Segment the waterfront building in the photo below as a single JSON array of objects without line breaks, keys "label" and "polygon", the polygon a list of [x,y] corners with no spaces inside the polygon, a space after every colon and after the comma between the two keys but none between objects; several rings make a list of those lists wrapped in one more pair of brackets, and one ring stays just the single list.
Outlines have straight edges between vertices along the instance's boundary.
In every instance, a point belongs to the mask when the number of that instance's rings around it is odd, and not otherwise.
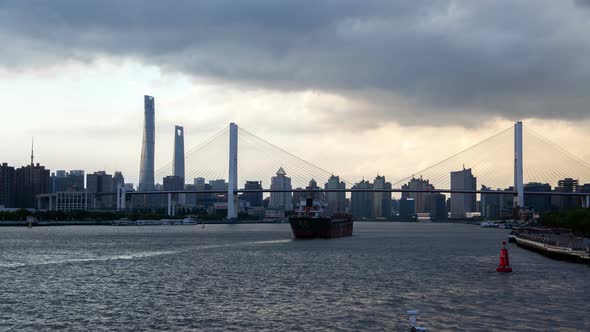
[{"label": "waterfront building", "polygon": [[[543,212],[551,210],[551,196],[547,195],[541,195],[527,194],[525,193],[524,197],[525,207],[532,209],[536,212]],[[524,184],[524,192],[551,192],[553,187],[548,183],[537,183],[534,182],[530,183]]]},{"label": "waterfront building", "polygon": [[10,166],[6,163],[2,163],[0,166],[0,206],[4,206],[6,208],[10,208],[15,207],[16,203],[16,173],[15,168]]},{"label": "waterfront building", "polygon": [[[374,197],[372,192],[367,192],[363,191],[355,192],[353,191],[351,194],[351,214],[356,218],[371,218],[373,210],[373,199]],[[374,185],[364,179],[360,182],[355,184],[351,189],[368,190],[372,190]]]},{"label": "waterfront building", "polygon": [[[377,218],[391,218],[391,192],[373,192],[373,198],[372,217]],[[377,175],[373,183],[373,189],[391,189],[392,187],[391,183],[385,181],[385,177]]]},{"label": "waterfront building", "polygon": [[[258,207],[263,207],[263,192],[252,192],[250,193],[244,193],[241,195],[241,199],[247,202],[251,208]],[[247,181],[244,185],[244,190],[255,190],[262,189],[262,181]]]},{"label": "waterfront building", "polygon": [[[270,198],[269,209],[288,211],[293,211],[292,196],[292,192],[270,192]],[[270,190],[292,190],[291,182],[291,178],[286,176],[287,174],[284,169],[280,167],[275,176],[271,178],[271,183]]]},{"label": "waterfront building", "polygon": [[414,216],[416,214],[415,207],[415,199],[410,197],[406,198],[407,197],[402,197],[399,201],[399,217],[405,218],[409,218]]},{"label": "waterfront building", "polygon": [[84,191],[70,191],[66,192],[60,192],[48,194],[43,194],[39,195],[39,207],[37,208],[50,211],[68,211],[91,210],[96,209],[96,194]]},{"label": "waterfront building", "polygon": [[154,97],[145,95],[144,98],[144,126],[142,148],[140,164],[139,187],[139,191],[151,191],[155,189],[154,169],[155,157],[155,104]]},{"label": "waterfront building", "polygon": [[173,175],[182,178],[184,183],[185,173],[185,166],[184,143],[184,130],[182,126],[175,126],[174,145],[173,166]]},{"label": "waterfront building", "polygon": [[430,212],[428,212],[431,220],[446,220],[448,217],[446,206],[446,197],[444,194],[436,193],[432,193],[425,196],[426,198],[426,210]]},{"label": "waterfront building", "polygon": [[[465,218],[469,212],[476,212],[476,193],[451,193],[451,218]],[[472,175],[472,170],[463,168],[463,170],[451,172],[451,190],[476,190],[477,184],[477,178]]]},{"label": "waterfront building", "polygon": [[[346,212],[346,192],[327,192],[325,193],[327,205],[326,211],[327,215],[340,214]],[[339,189],[343,190],[346,189],[346,184],[340,180],[339,176],[332,175],[325,184],[325,189]]]}]

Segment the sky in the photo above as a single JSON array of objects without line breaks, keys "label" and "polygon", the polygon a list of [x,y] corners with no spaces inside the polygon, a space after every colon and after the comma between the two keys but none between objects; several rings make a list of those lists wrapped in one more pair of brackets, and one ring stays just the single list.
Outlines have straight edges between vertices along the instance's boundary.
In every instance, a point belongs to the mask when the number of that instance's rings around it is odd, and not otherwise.
[{"label": "sky", "polygon": [[187,151],[232,122],[326,170],[352,181],[381,174],[392,180],[402,178],[511,126],[517,120],[590,163],[587,142],[590,136],[590,0],[484,0],[396,1],[388,0],[240,1],[212,0],[190,1],[151,1],[1,0],[0,7],[0,87],[2,102],[0,109],[0,161],[19,166],[29,162],[31,139],[34,135],[36,160],[51,169],[72,169],[122,171],[127,181],[137,183],[143,122],[143,94],[156,97],[156,169],[171,162],[174,124],[184,125]]}]

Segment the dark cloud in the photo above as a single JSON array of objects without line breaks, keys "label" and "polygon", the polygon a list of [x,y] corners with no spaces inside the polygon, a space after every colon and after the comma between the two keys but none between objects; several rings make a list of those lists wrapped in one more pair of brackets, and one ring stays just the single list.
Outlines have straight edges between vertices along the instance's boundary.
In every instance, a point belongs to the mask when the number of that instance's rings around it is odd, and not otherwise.
[{"label": "dark cloud", "polygon": [[0,43],[9,46],[0,51],[0,63],[10,67],[40,66],[69,59],[90,61],[99,56],[132,57],[168,70],[267,88],[286,90],[320,90],[345,96],[364,106],[347,113],[351,117],[359,115],[377,121],[397,120],[403,123],[445,124],[450,122],[468,124],[497,116],[513,119],[528,117],[577,119],[589,117],[590,93],[590,13],[577,7],[587,1],[522,0],[518,1],[436,1],[346,0],[286,1],[261,0],[243,1],[212,0],[192,1],[78,1],[74,0],[34,1],[0,1]]}]

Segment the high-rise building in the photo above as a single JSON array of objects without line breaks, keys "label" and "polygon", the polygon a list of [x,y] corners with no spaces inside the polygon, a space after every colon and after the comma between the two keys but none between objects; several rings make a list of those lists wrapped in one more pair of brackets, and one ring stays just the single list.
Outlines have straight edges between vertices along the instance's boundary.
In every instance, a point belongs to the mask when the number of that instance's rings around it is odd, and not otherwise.
[{"label": "high-rise building", "polygon": [[228,197],[227,192],[228,192],[229,184],[224,180],[226,179],[218,179],[214,180],[209,180],[210,190],[221,191],[223,192],[213,193],[212,196],[214,201],[219,202],[226,202],[228,201]]},{"label": "high-rise building", "polygon": [[[351,213],[354,217],[359,218],[371,218],[373,210],[373,197],[374,197],[372,192],[361,191],[355,192],[354,190],[351,194]],[[355,184],[351,189],[368,190],[372,190],[374,185],[364,179],[360,182]]]},{"label": "high-rise building", "polygon": [[313,179],[311,179],[308,184],[306,188],[307,191],[308,189],[308,193],[306,193],[306,199],[310,198],[313,200],[319,201],[323,201],[325,200],[324,193],[318,191],[320,190],[320,189],[317,183],[318,182]]},{"label": "high-rise building", "polygon": [[155,114],[154,97],[145,95],[144,98],[144,125],[143,140],[140,164],[139,187],[139,191],[151,191],[155,189],[154,169],[155,157]]},{"label": "high-rise building", "polygon": [[[346,200],[346,192],[327,192],[325,193],[327,204],[326,212],[328,216],[329,215],[337,214],[346,212],[346,206],[345,208]],[[325,189],[346,189],[346,184],[337,176],[332,175],[325,184]]]},{"label": "high-rise building", "polygon": [[[451,193],[451,218],[465,218],[468,212],[476,212],[476,193]],[[472,170],[463,168],[463,170],[451,172],[451,190],[476,190],[477,180],[472,174]]]},{"label": "high-rise building", "polygon": [[[429,197],[433,194],[424,192],[402,192],[402,198],[413,198],[415,206],[415,213],[429,213],[431,212],[427,204]],[[402,186],[402,189],[407,190],[433,190],[436,188],[431,184],[429,182],[429,180],[425,180],[421,178],[415,178],[413,177],[408,183]]]},{"label": "high-rise building", "polygon": [[167,176],[163,178],[163,190],[166,191],[180,191],[184,190],[184,177],[176,176],[172,175],[174,176]]},{"label": "high-rise building", "polygon": [[[558,185],[555,189],[556,192],[569,193],[578,192],[579,183],[578,179],[566,178],[558,181]],[[553,196],[557,198],[557,203],[558,208],[562,211],[574,208],[578,205],[578,200],[573,196],[559,195],[561,196]]]},{"label": "high-rise building", "polygon": [[[104,171],[98,171],[91,174],[87,174],[87,180],[86,178],[87,188],[87,192],[97,194],[113,193],[113,175],[108,174]],[[101,209],[109,209],[113,208],[115,199],[115,195],[95,195],[96,199],[96,208]]]},{"label": "high-rise building", "polygon": [[[241,195],[241,199],[249,203],[250,207],[263,207],[263,192],[251,192],[249,193],[244,193]],[[245,186],[244,184],[244,189],[249,190],[253,190],[262,189],[262,181],[246,181]]]},{"label": "high-rise building", "polygon": [[84,189],[85,174],[83,170],[71,170],[69,173],[64,170],[58,170],[51,175],[51,193],[62,192],[74,192],[83,191]]},{"label": "high-rise building", "polygon": [[[483,218],[493,220],[501,218],[502,202],[502,195],[498,194],[489,194],[481,193],[481,215]],[[492,191],[493,189],[484,185],[481,186],[481,191]]]},{"label": "high-rise building", "polygon": [[297,210],[300,205],[302,201],[305,202],[307,197],[307,195],[305,191],[303,191],[303,188],[299,187],[295,189],[299,191],[297,191],[292,193],[292,205],[295,210]]},{"label": "high-rise building", "polygon": [[184,147],[184,131],[183,127],[179,126],[175,126],[174,146],[173,165],[173,175],[178,177],[185,178],[185,170]]},{"label": "high-rise building", "polygon": [[444,194],[436,193],[431,193],[426,196],[426,209],[430,215],[430,220],[446,220],[448,217],[446,206],[446,197]]},{"label": "high-rise building", "polygon": [[[514,195],[511,193],[481,193],[481,207],[480,211],[483,218],[494,220],[495,219],[501,219],[512,218],[514,213],[513,209],[514,203]],[[499,188],[495,190],[482,184],[481,191],[486,191],[507,192],[514,191],[514,187],[511,187],[503,189]]]},{"label": "high-rise building", "polygon": [[[387,218],[391,217],[391,192],[375,192],[373,195],[373,205],[372,216],[376,218]],[[378,176],[374,179],[373,188],[382,190],[391,189],[392,187],[391,183],[387,182],[386,181],[384,176]]]},{"label": "high-rise building", "polygon": [[[292,192],[270,192],[270,199],[269,208],[276,210],[291,211],[293,210],[292,199]],[[285,170],[281,166],[277,172],[276,171],[276,176],[271,178],[271,190],[291,190],[291,178],[286,176]]]},{"label": "high-rise building", "polygon": [[16,175],[15,168],[10,166],[6,163],[0,164],[0,206],[8,207],[14,207],[16,203]]},{"label": "high-rise building", "polygon": [[405,218],[414,217],[416,213],[415,208],[415,199],[410,197],[406,198],[407,197],[402,197],[399,201],[399,217]]},{"label": "high-rise building", "polygon": [[116,171],[113,176],[113,190],[111,191],[115,192],[117,191],[119,187],[125,187],[125,181],[122,172],[118,171]]},{"label": "high-rise building", "polygon": [[38,162],[36,165],[30,165],[24,166],[16,170],[16,208],[35,208],[38,204],[36,195],[49,193],[50,189],[50,171],[43,166],[40,166]]},{"label": "high-rise building", "polygon": [[[203,207],[207,206],[212,205],[215,200],[216,195],[209,193],[198,193],[194,196],[196,196],[196,205]],[[200,177],[194,179],[194,185],[196,191],[205,191],[212,190],[211,185],[206,183],[204,178]]]},{"label": "high-rise building", "polygon": [[526,192],[551,192],[552,189],[549,183],[534,183],[530,183],[524,184],[524,189],[525,193],[524,197],[525,207],[532,209],[536,212],[543,212],[551,210],[551,196],[547,195],[542,195],[526,194]]}]

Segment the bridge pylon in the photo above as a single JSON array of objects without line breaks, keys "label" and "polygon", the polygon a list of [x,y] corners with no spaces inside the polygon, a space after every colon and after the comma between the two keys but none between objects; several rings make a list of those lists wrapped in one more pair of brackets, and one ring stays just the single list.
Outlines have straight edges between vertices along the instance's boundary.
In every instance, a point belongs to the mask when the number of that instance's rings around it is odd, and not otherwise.
[{"label": "bridge pylon", "polygon": [[523,124],[520,120],[514,124],[514,151],[515,155],[514,166],[514,189],[518,194],[515,196],[514,205],[516,208],[520,208],[524,207],[524,190],[523,167]]},{"label": "bridge pylon", "polygon": [[229,158],[228,191],[228,197],[227,220],[233,220],[237,219],[238,215],[237,210],[237,196],[238,164],[238,125],[234,123],[230,123],[229,134]]}]

